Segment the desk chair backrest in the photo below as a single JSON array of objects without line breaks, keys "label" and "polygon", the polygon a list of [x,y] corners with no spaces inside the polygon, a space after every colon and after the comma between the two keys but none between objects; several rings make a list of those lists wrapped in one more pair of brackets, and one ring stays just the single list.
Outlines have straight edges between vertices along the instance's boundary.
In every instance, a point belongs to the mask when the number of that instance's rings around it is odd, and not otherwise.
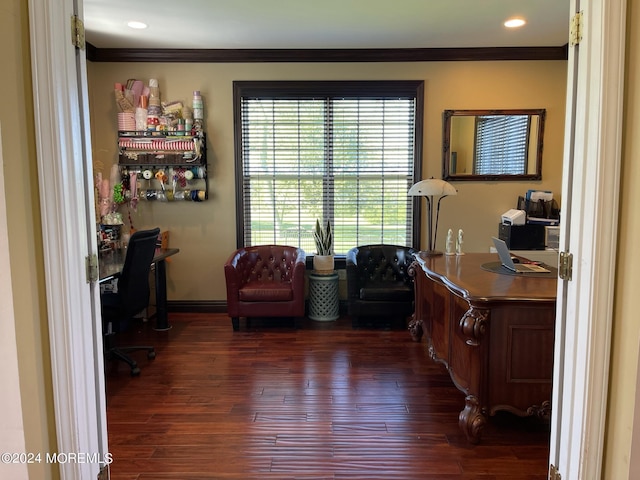
[{"label": "desk chair backrest", "polygon": [[149,278],[151,265],[154,257],[160,229],[156,228],[151,230],[138,231],[131,235],[128,245],[123,269],[118,281],[118,291],[121,314],[126,317],[132,317],[147,307],[150,295]]}]

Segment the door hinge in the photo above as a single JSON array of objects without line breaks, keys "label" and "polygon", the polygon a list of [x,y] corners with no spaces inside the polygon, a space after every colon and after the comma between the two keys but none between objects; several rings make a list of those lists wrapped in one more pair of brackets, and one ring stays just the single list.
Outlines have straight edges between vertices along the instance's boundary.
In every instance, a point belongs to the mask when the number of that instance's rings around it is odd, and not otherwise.
[{"label": "door hinge", "polygon": [[549,480],[562,480],[561,474],[558,471],[556,467],[552,464],[550,464],[549,471]]},{"label": "door hinge", "polygon": [[582,39],[582,26],[583,12],[578,12],[571,18],[570,25],[570,36],[569,43],[571,47],[578,45]]},{"label": "door hinge", "polygon": [[75,15],[72,15],[71,20],[71,30],[72,44],[77,48],[81,50],[85,50],[85,30],[83,22],[80,18]]},{"label": "door hinge", "polygon": [[99,278],[98,256],[96,254],[92,254],[85,257],[86,269],[86,282],[89,283],[97,282]]},{"label": "door hinge", "polygon": [[558,275],[560,279],[565,280],[572,280],[572,273],[573,255],[568,252],[560,252],[559,256]]}]

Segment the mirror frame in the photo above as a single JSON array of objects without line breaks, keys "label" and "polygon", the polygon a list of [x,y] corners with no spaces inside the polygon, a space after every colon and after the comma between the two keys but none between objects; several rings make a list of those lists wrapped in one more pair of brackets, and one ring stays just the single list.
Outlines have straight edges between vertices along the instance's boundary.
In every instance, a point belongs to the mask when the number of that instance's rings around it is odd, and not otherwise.
[{"label": "mirror frame", "polygon": [[[501,110],[445,110],[443,114],[443,137],[442,178],[447,181],[519,181],[542,180],[542,158],[544,126],[546,113],[546,109],[503,109]],[[449,163],[450,151],[451,117],[456,116],[480,116],[483,115],[539,115],[538,138],[536,149],[537,164],[535,173],[521,174],[452,174],[450,171],[450,161]]]}]

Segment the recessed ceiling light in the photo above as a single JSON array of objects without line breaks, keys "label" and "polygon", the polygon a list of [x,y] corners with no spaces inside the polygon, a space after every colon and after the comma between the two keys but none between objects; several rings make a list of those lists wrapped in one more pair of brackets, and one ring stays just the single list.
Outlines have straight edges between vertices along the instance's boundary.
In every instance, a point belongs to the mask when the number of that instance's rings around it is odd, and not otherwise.
[{"label": "recessed ceiling light", "polygon": [[145,23],[138,21],[131,21],[126,24],[131,28],[136,29],[144,29],[148,27],[149,26]]},{"label": "recessed ceiling light", "polygon": [[510,28],[517,28],[522,26],[526,24],[525,20],[521,18],[513,18],[506,20],[504,23],[505,27]]}]

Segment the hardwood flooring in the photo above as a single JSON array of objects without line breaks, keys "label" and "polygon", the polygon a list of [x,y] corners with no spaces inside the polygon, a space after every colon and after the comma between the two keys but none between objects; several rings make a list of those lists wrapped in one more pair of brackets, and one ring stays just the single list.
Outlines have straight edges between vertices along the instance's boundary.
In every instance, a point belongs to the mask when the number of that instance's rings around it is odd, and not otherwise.
[{"label": "hardwood flooring", "polygon": [[149,361],[143,352],[134,355],[142,371],[139,377],[130,377],[127,365],[110,362],[107,373],[107,407],[109,451],[113,456],[110,475],[113,480],[295,479],[345,479],[542,480],[548,477],[549,428],[536,419],[503,414],[492,417],[479,445],[470,445],[458,427],[458,414],[464,405],[464,396],[453,385],[443,366],[429,360],[423,344],[413,342],[405,329],[352,328],[348,317],[334,322],[299,321],[296,329],[291,322],[276,324],[254,320],[249,327],[241,320],[241,331],[233,332],[229,318],[220,314],[170,314],[171,331],[155,332],[148,323],[123,337],[121,343],[150,343],[156,346],[157,358]]}]

